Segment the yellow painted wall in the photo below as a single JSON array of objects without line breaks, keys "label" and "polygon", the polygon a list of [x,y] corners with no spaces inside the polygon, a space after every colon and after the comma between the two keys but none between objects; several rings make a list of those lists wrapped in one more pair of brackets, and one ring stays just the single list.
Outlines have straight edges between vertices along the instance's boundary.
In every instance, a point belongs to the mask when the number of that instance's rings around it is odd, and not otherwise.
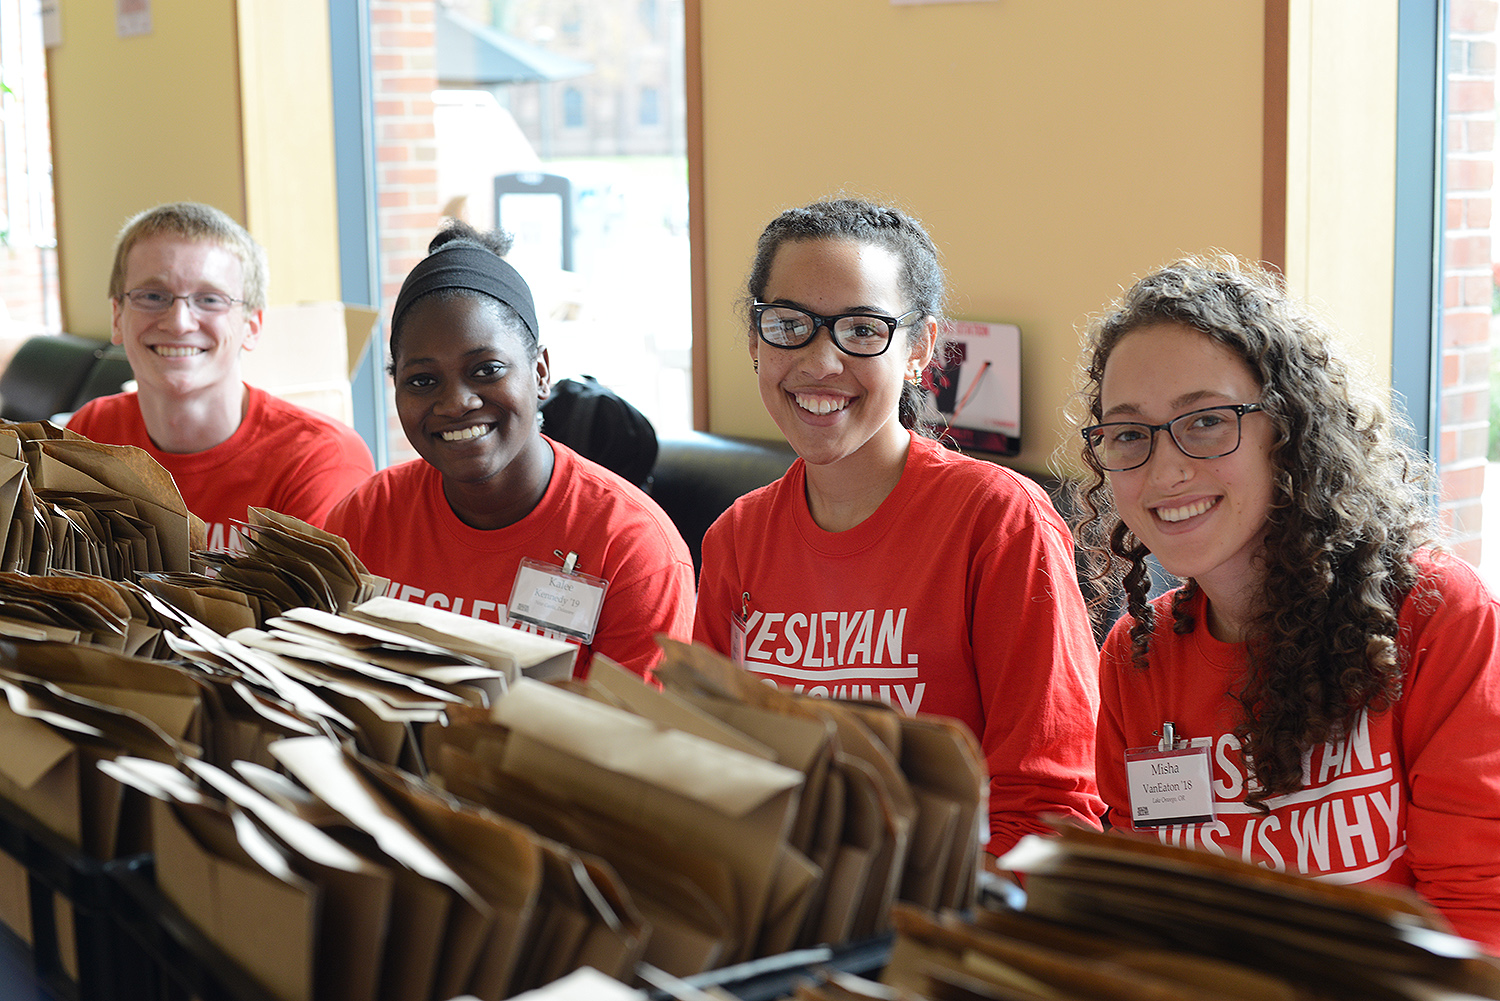
[{"label": "yellow painted wall", "polygon": [[113,0],[65,0],[60,4],[62,44],[48,51],[61,290],[65,330],[107,339],[109,328],[107,283],[114,239],[125,220],[135,212],[166,201],[193,200],[215,205],[242,222],[269,249],[272,302],[339,298],[326,4],[320,0],[152,0],[152,34],[118,38]]},{"label": "yellow painted wall", "polygon": [[256,0],[239,4],[241,92],[245,150],[246,226],[266,248],[271,270],[270,299],[275,304],[340,299],[329,30],[326,3],[303,0]]},{"label": "yellow painted wall", "polygon": [[107,286],[114,239],[125,220],[137,211],[165,201],[194,200],[210,203],[243,221],[244,199],[234,5],[220,0],[153,0],[154,33],[144,37],[118,38],[113,0],[65,0],[61,3],[62,45],[49,50],[48,64],[61,293],[65,330],[106,339],[110,331]]},{"label": "yellow painted wall", "polygon": [[1182,252],[1217,247],[1259,257],[1261,228],[1263,17],[1261,4],[1236,0],[1152,0],[1148,3],[1100,3],[1095,0],[1004,0],[896,7],[883,0],[762,0],[740,3],[702,3],[710,414],[712,432],[773,438],[778,435],[756,394],[735,309],[757,234],[780,209],[838,191],[895,200],[923,219],[944,254],[957,318],[1018,323],[1022,331],[1023,469],[1042,470],[1059,442],[1078,352],[1078,327],[1134,277]]},{"label": "yellow painted wall", "polygon": [[1286,275],[1291,288],[1321,305],[1376,377],[1388,382],[1391,362],[1394,225],[1397,0],[1295,0],[1289,6],[1289,59]]}]

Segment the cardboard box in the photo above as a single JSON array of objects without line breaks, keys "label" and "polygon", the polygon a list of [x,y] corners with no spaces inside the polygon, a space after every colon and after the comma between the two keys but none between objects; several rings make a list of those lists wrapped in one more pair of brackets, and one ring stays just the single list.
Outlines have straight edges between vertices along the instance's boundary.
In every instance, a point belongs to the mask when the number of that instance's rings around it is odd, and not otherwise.
[{"label": "cardboard box", "polygon": [[378,312],[367,307],[335,302],[312,302],[269,306],[264,310],[260,340],[254,349],[242,355],[241,365],[245,381],[274,395],[352,425],[353,416],[351,380],[379,319]]}]

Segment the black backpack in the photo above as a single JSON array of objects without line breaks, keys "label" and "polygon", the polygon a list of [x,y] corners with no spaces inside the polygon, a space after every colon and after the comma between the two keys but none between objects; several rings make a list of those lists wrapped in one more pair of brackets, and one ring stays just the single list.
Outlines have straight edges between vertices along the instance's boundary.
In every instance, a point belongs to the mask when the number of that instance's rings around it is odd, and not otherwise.
[{"label": "black backpack", "polygon": [[645,489],[658,454],[657,438],[651,421],[630,403],[588,374],[576,379],[563,379],[556,382],[540,409],[543,416],[541,432]]}]

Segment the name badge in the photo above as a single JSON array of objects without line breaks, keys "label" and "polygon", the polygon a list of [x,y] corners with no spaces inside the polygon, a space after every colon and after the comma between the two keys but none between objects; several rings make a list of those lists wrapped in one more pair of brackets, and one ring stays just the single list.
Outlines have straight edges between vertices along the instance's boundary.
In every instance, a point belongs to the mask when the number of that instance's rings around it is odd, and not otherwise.
[{"label": "name badge", "polygon": [[745,666],[745,649],[747,640],[750,596],[749,591],[744,591],[741,597],[741,608],[739,612],[731,613],[731,624],[729,640],[729,655],[731,660]]},{"label": "name badge", "polygon": [[1193,741],[1177,741],[1165,749],[1161,745],[1125,750],[1126,768],[1133,826],[1138,829],[1209,822],[1215,817],[1211,782],[1210,759],[1210,739],[1201,738]]},{"label": "name badge", "polygon": [[745,649],[747,633],[747,625],[745,617],[737,613],[731,615],[731,624],[729,640],[729,655],[732,660],[742,665],[745,663]]},{"label": "name badge", "polygon": [[574,638],[585,644],[592,643],[608,583],[604,580],[573,571],[572,565],[577,559],[571,555],[562,568],[528,558],[522,560],[516,576],[507,611],[507,618],[514,622],[522,622]]}]

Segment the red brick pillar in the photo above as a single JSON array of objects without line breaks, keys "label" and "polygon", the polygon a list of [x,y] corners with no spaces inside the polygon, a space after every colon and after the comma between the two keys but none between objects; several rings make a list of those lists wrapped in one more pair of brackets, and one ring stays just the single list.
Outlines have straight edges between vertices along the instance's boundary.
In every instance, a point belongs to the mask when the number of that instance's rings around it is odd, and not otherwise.
[{"label": "red brick pillar", "polygon": [[[381,285],[386,321],[404,277],[422,257],[439,223],[435,134],[431,93],[436,88],[434,0],[370,0],[372,76],[376,146],[377,221],[381,258]],[[389,460],[392,464],[415,457],[400,428],[386,378],[390,420],[388,428]]]},{"label": "red brick pillar", "polygon": [[1490,231],[1493,197],[1495,132],[1496,0],[1450,0],[1446,175],[1444,291],[1441,367],[1439,461],[1442,517],[1453,551],[1477,565],[1480,561],[1482,504],[1488,448],[1490,337],[1494,277]]}]

